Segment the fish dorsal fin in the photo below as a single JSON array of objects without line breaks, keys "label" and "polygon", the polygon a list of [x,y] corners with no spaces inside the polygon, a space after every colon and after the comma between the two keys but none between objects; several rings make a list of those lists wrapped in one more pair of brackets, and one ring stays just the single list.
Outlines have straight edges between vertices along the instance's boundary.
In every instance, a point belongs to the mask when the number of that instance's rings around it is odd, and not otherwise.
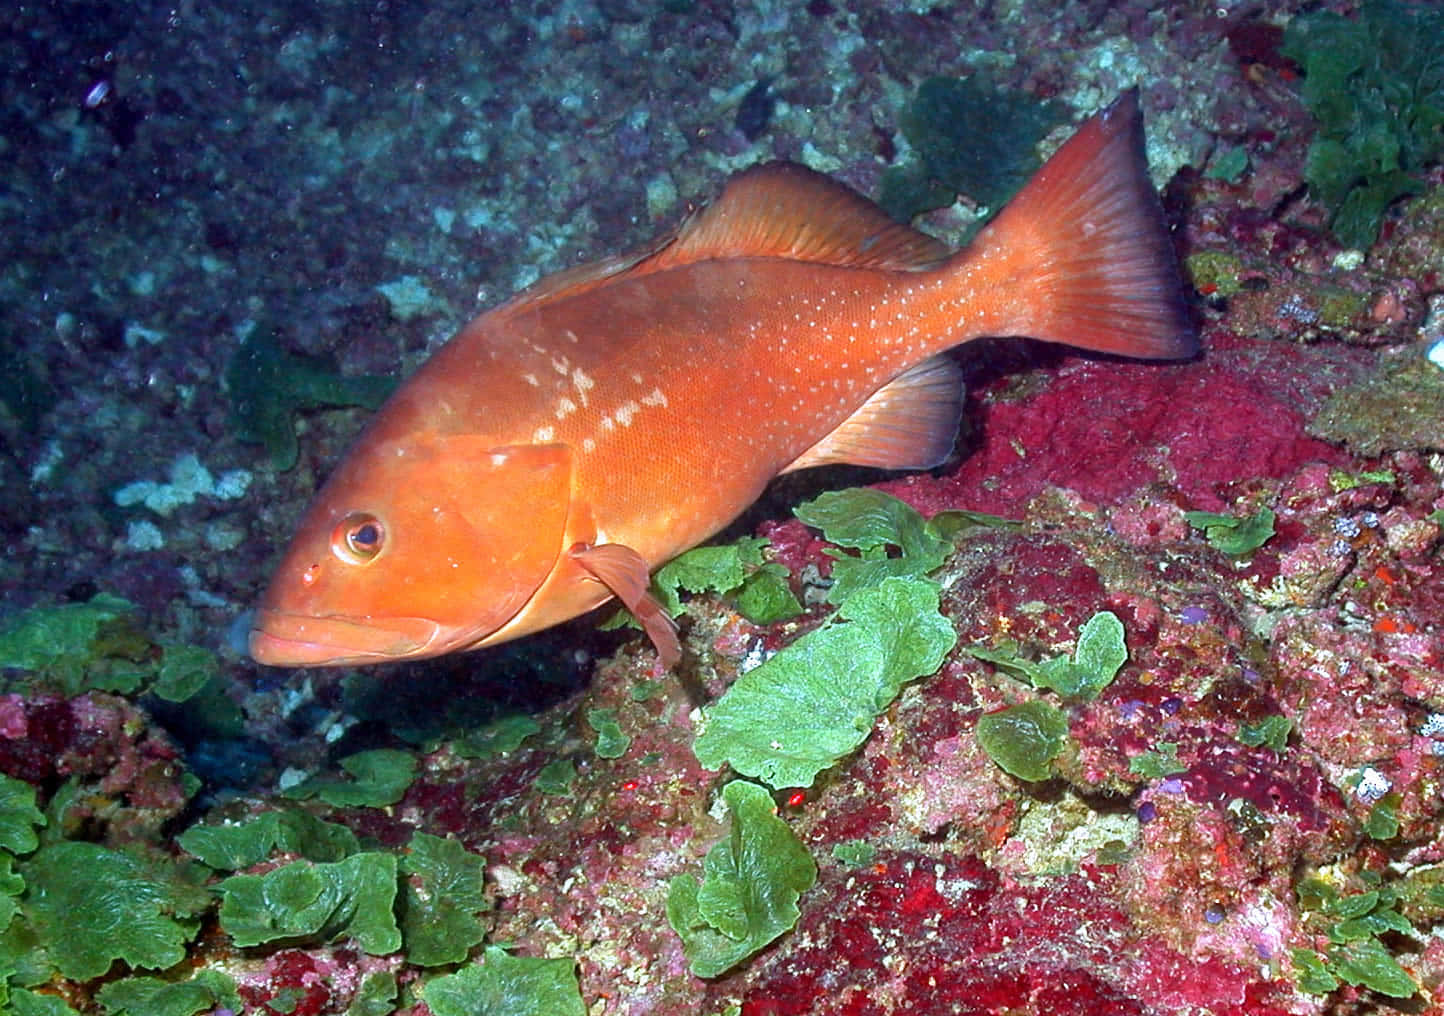
[{"label": "fish dorsal fin", "polygon": [[661,241],[646,248],[563,269],[546,276],[516,294],[495,309],[499,311],[515,312],[520,309],[534,309],[559,299],[572,297],[605,284],[609,280],[634,268],[671,242],[673,237],[668,236]]},{"label": "fish dorsal fin", "polygon": [[922,361],[880,389],[840,425],[784,469],[783,473],[828,464],[851,464],[893,469],[925,469],[941,464],[952,451],[962,413],[964,393],[961,370],[944,354]]},{"label": "fish dorsal fin", "polygon": [[655,271],[704,260],[740,257],[771,257],[861,268],[915,270],[936,266],[951,253],[942,242],[891,220],[882,209],[847,186],[795,163],[772,162],[746,170],[731,178],[719,199],[684,223],[675,240],[638,268]]},{"label": "fish dorsal fin", "polygon": [[944,243],[890,219],[882,209],[847,186],[795,163],[771,162],[734,175],[716,202],[689,218],[678,230],[645,248],[552,273],[523,290],[497,309],[511,313],[533,310],[560,299],[575,297],[623,275],[643,275],[712,259],[770,257],[852,267],[909,271],[936,267],[952,253]]}]

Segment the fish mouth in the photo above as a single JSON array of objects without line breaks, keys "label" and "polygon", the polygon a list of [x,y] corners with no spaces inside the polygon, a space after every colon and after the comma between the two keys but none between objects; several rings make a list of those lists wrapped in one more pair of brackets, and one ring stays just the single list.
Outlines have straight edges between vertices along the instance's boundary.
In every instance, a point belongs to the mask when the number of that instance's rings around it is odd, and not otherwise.
[{"label": "fish mouth", "polygon": [[434,655],[446,651],[447,646],[439,644],[442,628],[436,621],[417,617],[384,617],[309,616],[260,607],[250,632],[248,646],[251,657],[261,665],[281,667],[311,667],[374,663]]}]

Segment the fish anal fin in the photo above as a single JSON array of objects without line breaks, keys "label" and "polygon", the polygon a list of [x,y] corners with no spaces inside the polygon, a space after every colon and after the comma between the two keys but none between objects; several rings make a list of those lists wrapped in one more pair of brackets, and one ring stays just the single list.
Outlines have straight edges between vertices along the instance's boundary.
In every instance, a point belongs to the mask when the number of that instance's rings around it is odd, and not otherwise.
[{"label": "fish anal fin", "polygon": [[963,408],[964,390],[961,371],[951,359],[941,354],[920,362],[879,390],[840,425],[786,467],[783,473],[828,464],[851,464],[893,469],[925,469],[943,463],[953,448]]},{"label": "fish anal fin", "polygon": [[572,548],[569,554],[577,564],[611,591],[635,617],[658,651],[663,667],[669,669],[681,659],[681,648],[675,624],[649,590],[650,572],[646,561],[635,551],[625,545],[604,543],[595,545],[579,545]]}]

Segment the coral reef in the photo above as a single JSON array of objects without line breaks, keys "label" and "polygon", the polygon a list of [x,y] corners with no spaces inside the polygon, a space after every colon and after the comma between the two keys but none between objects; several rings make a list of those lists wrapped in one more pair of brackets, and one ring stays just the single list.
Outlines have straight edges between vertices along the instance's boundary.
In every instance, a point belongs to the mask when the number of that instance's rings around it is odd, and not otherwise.
[{"label": "coral reef", "polygon": [[[775,0],[477,5],[444,0],[325,8],[24,4],[0,35],[7,197],[0,205],[0,282],[12,377],[0,387],[0,647],[0,1005],[21,1013],[450,1014],[508,996],[520,1012],[615,1014],[1290,1014],[1439,1011],[1444,954],[1435,930],[1444,913],[1444,372],[1440,372],[1444,175],[1420,142],[1395,171],[1321,179],[1313,142],[1355,143],[1310,109],[1309,77],[1352,71],[1309,58],[1309,23],[1348,34],[1402,8],[1342,3],[1011,5]],[[830,470],[784,478],[729,536],[748,538],[663,576],[690,655],[681,675],[661,673],[642,637],[581,621],[499,650],[363,673],[265,672],[240,656],[234,633],[303,504],[358,427],[381,382],[414,366],[473,312],[549,271],[651,241],[747,164],[793,158],[879,196],[886,175],[929,158],[907,107],[931,78],[976,81],[1077,118],[1139,84],[1151,162],[1192,288],[1205,352],[1190,363],[1148,364],[1080,357],[1017,340],[982,340],[957,353],[970,389],[958,455],[927,475]],[[849,707],[850,740],[796,782],[737,790],[735,771],[703,767],[727,695],[858,620],[831,613],[879,562],[935,592],[909,602],[941,638],[936,673],[889,675]],[[847,543],[819,507],[819,493],[863,484],[892,526]],[[1035,720],[1047,743],[1020,765],[986,733],[999,716]],[[954,241],[975,224],[979,196],[950,194],[918,223]],[[1118,620],[1126,659],[1082,674],[1097,657],[1100,616]],[[1367,103],[1390,95],[1390,63],[1369,51]],[[1371,201],[1343,235],[1338,210],[1361,187]],[[758,849],[794,858],[781,877],[751,859]],[[113,935],[120,914],[145,934]]]}]

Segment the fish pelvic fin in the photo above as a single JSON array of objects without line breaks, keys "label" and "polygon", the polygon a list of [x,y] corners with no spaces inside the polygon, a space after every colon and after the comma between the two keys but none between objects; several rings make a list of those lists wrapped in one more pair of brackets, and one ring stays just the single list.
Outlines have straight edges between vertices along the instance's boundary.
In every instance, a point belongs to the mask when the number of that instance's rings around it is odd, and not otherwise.
[{"label": "fish pelvic fin", "polygon": [[941,464],[952,451],[962,416],[965,395],[961,369],[945,355],[937,355],[917,364],[877,391],[839,426],[781,471],[788,472],[822,465],[843,463],[890,469],[927,469]]},{"label": "fish pelvic fin", "polygon": [[999,288],[996,329],[986,334],[1029,336],[1097,351],[1142,358],[1173,359],[1192,357],[1198,350],[1197,332],[1189,312],[1177,260],[1160,203],[1149,178],[1137,89],[1131,89],[1084,123],[969,245],[948,263],[965,283],[976,269],[987,273],[990,286]]},{"label": "fish pelvic fin", "polygon": [[621,544],[605,544],[593,545],[579,544],[571,549],[569,556],[588,573],[608,588],[635,617],[656,648],[664,668],[669,670],[681,660],[681,647],[676,625],[657,599],[649,591],[649,568],[644,558],[631,548]]}]

